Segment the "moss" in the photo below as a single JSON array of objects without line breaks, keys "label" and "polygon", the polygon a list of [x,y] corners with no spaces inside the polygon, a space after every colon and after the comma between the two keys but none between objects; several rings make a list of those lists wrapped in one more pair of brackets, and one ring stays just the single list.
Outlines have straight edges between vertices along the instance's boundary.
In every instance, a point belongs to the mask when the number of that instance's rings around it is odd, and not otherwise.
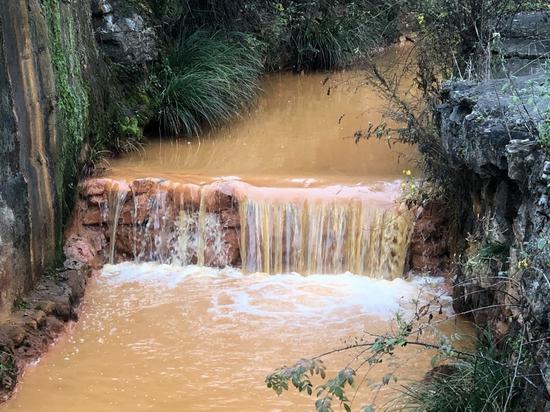
[{"label": "moss", "polygon": [[[56,161],[55,179],[56,183],[58,202],[62,209],[61,218],[65,223],[72,209],[74,195],[81,170],[79,158],[80,152],[87,135],[89,99],[81,67],[82,54],[86,50],[77,42],[78,34],[72,14],[66,16],[62,11],[62,7],[73,7],[69,5],[63,5],[57,0],[41,0],[42,11],[49,30],[48,35],[49,50],[55,79],[56,93],[56,108],[57,122],[56,127],[59,138],[59,143]],[[60,247],[62,226],[61,225],[58,239]]]}]

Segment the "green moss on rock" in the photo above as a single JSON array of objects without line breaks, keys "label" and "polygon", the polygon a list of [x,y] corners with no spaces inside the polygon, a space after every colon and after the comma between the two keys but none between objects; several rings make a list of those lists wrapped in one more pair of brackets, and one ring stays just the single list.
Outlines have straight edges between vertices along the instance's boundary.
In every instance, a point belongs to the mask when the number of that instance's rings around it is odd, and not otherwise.
[{"label": "green moss on rock", "polygon": [[64,5],[57,0],[41,0],[42,9],[48,28],[48,39],[51,61],[55,77],[57,121],[56,128],[59,139],[55,174],[57,193],[58,198],[63,210],[62,214],[64,222],[71,212],[72,200],[81,169],[79,155],[88,133],[89,117],[89,95],[81,67],[81,63],[85,58],[86,49],[79,44],[76,20],[72,14],[71,5]]}]

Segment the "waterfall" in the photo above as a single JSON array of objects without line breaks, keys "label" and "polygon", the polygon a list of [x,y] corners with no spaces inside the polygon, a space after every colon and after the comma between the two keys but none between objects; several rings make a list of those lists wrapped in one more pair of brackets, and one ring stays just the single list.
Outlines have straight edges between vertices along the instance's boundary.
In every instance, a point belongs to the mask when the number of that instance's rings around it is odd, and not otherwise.
[{"label": "waterfall", "polygon": [[109,252],[109,261],[132,260],[139,262],[153,261],[183,266],[191,264],[222,267],[227,265],[240,266],[247,273],[263,272],[268,273],[334,274],[348,272],[389,279],[401,276],[404,270],[408,246],[413,225],[410,211],[394,202],[397,196],[396,185],[383,189],[345,187],[336,191],[321,189],[280,189],[257,188],[237,181],[223,186],[215,184],[203,186],[146,180],[131,184],[121,183],[110,184],[107,193]]},{"label": "waterfall", "polygon": [[303,274],[321,273],[325,274],[349,272],[377,277],[392,278],[400,276],[403,272],[411,228],[411,219],[408,213],[393,207],[382,207],[371,205],[366,201],[352,199],[346,202],[326,201],[279,202],[273,203],[246,200],[240,204],[241,224],[241,253],[243,260],[243,269],[249,272],[284,273],[297,272]]},{"label": "waterfall", "polygon": [[110,238],[110,244],[109,263],[113,264],[115,259],[115,251],[117,231],[122,210],[124,203],[125,202],[129,192],[129,187],[125,184],[117,183],[114,188],[109,191],[108,202],[108,209],[111,235]]}]

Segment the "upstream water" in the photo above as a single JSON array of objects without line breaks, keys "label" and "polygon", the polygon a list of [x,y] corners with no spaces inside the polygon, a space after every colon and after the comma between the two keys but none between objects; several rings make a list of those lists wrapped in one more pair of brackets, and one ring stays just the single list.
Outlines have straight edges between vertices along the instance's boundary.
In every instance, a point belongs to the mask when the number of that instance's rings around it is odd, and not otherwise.
[{"label": "upstream water", "polygon": [[254,108],[230,125],[196,139],[155,139],[144,150],[111,162],[109,177],[124,179],[146,178],[156,176],[171,180],[200,183],[207,182],[222,176],[234,176],[258,186],[308,187],[335,184],[367,184],[401,178],[403,169],[416,169],[417,152],[413,147],[397,143],[389,150],[387,139],[362,141],[358,144],[353,143],[355,133],[386,122],[392,124],[384,115],[389,107],[375,91],[364,85],[364,76],[359,72],[299,75],[287,73],[268,76],[263,87],[263,94]]},{"label": "upstream water", "polygon": [[[361,86],[360,72],[333,74],[276,75],[266,78],[263,95],[255,108],[229,126],[195,140],[155,140],[141,152],[112,162],[108,177],[129,182],[139,178],[160,177],[177,185],[158,193],[146,203],[151,220],[140,226],[156,248],[140,251],[134,241],[132,262],[106,266],[100,276],[93,279],[85,297],[81,319],[36,366],[28,369],[14,398],[0,409],[43,412],[66,411],[313,411],[314,399],[292,392],[279,398],[264,385],[264,378],[273,369],[359,339],[391,330],[396,311],[413,316],[414,301],[442,295],[443,310],[438,319],[453,315],[441,281],[420,278],[402,279],[412,219],[395,204],[401,193],[402,169],[415,169],[415,149],[376,140],[354,144],[354,132],[381,123],[385,104],[372,90]],[[401,384],[424,377],[434,353],[409,346],[390,361],[368,369],[368,376],[357,392],[354,408],[373,402],[382,407],[397,396]],[[192,210],[188,203],[189,193],[203,193],[209,184],[230,185],[238,202],[239,246],[243,269],[198,267],[196,263],[223,265],[223,234],[220,216],[207,212],[204,200]],[[130,191],[122,181],[111,194],[106,215],[116,236]],[[438,334],[472,333],[467,323],[456,319],[441,324]],[[341,369],[356,353],[334,355],[327,359],[329,374]],[[384,375],[391,372],[400,379],[379,388]],[[214,258],[207,259],[207,247],[214,245]],[[135,217],[139,216],[138,203],[134,201]],[[107,253],[115,254],[113,243]]]}]

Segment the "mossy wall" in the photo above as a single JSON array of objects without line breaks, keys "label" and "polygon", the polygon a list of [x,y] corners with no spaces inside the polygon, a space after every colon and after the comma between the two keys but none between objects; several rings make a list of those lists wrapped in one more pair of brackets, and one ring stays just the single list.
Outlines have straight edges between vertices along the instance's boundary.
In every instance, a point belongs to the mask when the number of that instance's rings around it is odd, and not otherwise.
[{"label": "mossy wall", "polygon": [[81,37],[83,31],[92,34],[86,27],[82,27],[79,17],[80,10],[75,9],[75,5],[54,0],[41,0],[42,11],[48,30],[48,44],[53,72],[55,80],[55,106],[57,117],[56,127],[58,135],[57,150],[56,156],[57,166],[54,171],[57,198],[62,210],[62,217],[68,216],[71,204],[71,198],[80,172],[79,167],[79,154],[88,133],[89,125],[89,98],[82,68],[89,65],[88,51]]},{"label": "mossy wall", "polygon": [[14,299],[29,289],[43,273],[61,263],[63,230],[71,210],[77,184],[92,136],[96,137],[101,129],[96,123],[103,121],[102,90],[106,87],[91,23],[90,4],[88,0],[61,1],[57,0],[11,0],[0,3],[0,100],[0,119],[2,123],[0,142],[0,208],[2,215],[0,222],[0,318],[10,311]]}]

